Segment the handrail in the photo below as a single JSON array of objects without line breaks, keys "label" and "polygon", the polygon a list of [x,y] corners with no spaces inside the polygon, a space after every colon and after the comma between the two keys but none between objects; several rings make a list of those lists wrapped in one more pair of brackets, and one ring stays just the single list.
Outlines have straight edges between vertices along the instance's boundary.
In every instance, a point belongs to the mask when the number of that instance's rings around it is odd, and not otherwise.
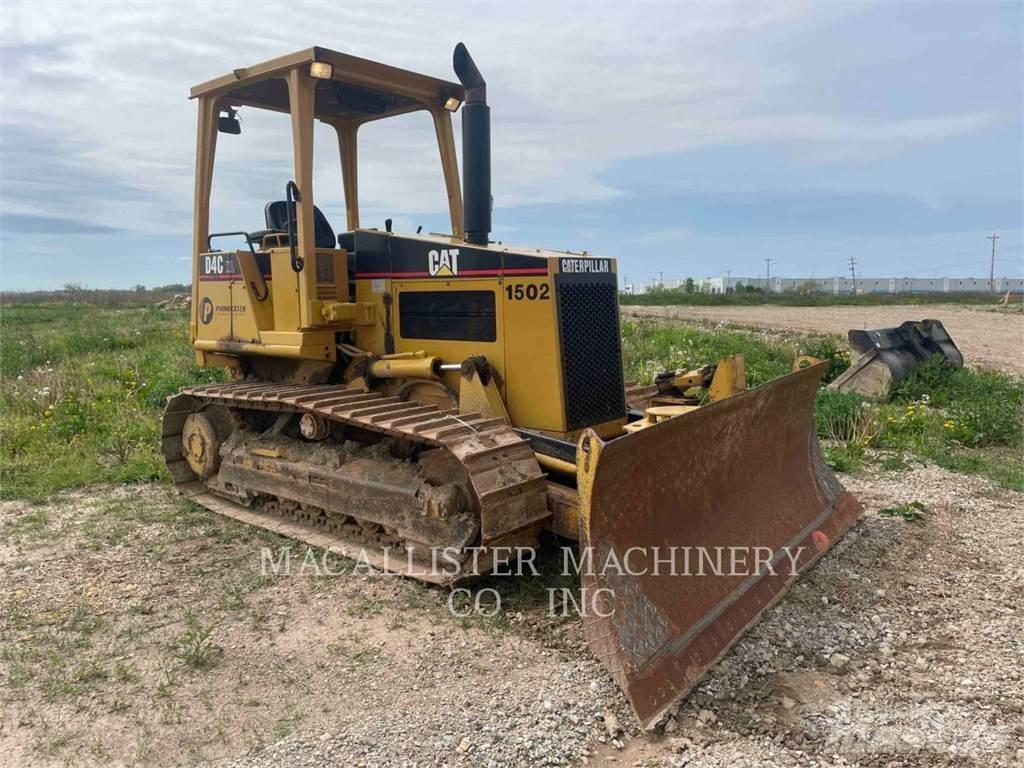
[{"label": "handrail", "polygon": [[207,247],[208,251],[212,251],[212,239],[219,237],[230,236],[243,236],[250,250],[255,257],[256,252],[251,237],[247,232],[241,231],[231,231],[229,232],[221,232],[209,234],[207,240]]},{"label": "handrail", "polygon": [[286,197],[288,221],[289,249],[290,247],[291,265],[293,271],[297,273],[301,272],[304,266],[304,259],[297,252],[297,235],[296,230],[297,222],[296,203],[300,201],[300,193],[295,181],[289,181],[286,186]]}]

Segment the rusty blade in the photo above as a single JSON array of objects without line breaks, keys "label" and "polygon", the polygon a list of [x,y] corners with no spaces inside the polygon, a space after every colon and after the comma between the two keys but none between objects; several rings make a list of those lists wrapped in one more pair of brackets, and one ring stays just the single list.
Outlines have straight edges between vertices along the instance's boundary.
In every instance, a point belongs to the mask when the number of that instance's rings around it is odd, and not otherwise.
[{"label": "rusty blade", "polygon": [[586,547],[583,576],[588,643],[627,694],[644,728],[654,725],[788,588],[798,575],[812,565],[863,514],[859,502],[841,486],[825,463],[814,432],[812,408],[825,365],[815,365],[695,411],[605,443],[590,431],[580,439],[581,544]]}]

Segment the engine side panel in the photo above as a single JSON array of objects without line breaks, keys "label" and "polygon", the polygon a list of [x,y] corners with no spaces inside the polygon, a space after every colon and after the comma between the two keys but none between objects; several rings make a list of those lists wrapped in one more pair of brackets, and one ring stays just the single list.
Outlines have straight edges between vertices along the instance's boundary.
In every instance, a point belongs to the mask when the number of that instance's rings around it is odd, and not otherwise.
[{"label": "engine side panel", "polygon": [[[514,425],[561,434],[566,432],[562,376],[562,356],[557,329],[555,277],[558,259],[512,252],[496,247],[480,248],[458,242],[406,237],[359,230],[355,235],[357,301],[373,302],[381,321],[376,326],[357,329],[357,345],[378,354],[424,350],[449,362],[460,362],[471,355],[485,355],[501,379],[501,392]],[[422,317],[423,294],[437,293],[435,332],[429,333],[430,319]],[[489,327],[488,308],[468,294],[484,292],[493,295],[493,333]],[[447,385],[458,390],[458,373],[447,374]]]}]

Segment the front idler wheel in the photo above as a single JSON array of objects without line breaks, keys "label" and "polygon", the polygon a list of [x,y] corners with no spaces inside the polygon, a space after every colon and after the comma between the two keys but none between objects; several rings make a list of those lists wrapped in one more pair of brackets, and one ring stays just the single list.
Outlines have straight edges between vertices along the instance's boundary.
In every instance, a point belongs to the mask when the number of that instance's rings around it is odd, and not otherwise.
[{"label": "front idler wheel", "polygon": [[220,465],[220,449],[222,441],[212,420],[203,412],[189,414],[186,419],[182,433],[182,452],[190,468],[202,480],[207,480],[216,473]]}]

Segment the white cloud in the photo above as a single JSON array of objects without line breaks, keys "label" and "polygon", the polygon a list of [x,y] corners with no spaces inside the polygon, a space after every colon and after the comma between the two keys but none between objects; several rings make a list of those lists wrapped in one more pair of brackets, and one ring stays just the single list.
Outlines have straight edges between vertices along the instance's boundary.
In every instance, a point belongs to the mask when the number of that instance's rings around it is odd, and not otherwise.
[{"label": "white cloud", "polygon": [[[802,142],[826,161],[877,152],[881,146],[926,141],[974,132],[994,118],[988,113],[891,120],[839,117],[806,110],[752,112],[762,93],[799,87],[801,74],[770,55],[772,40],[792,29],[796,34],[821,17],[846,13],[844,5],[806,3],[633,5],[571,4],[460,5],[356,4],[331,2],[253,3],[7,3],[0,27],[3,49],[2,123],[39,131],[74,172],[94,175],[93,187],[68,193],[57,176],[37,181],[54,192],[46,202],[27,201],[6,184],[3,205],[12,211],[58,215],[108,226],[163,233],[189,230],[192,199],[195,107],[187,99],[189,86],[236,68],[315,44],[450,78],[451,51],[457,39],[465,39],[488,81],[493,114],[495,196],[498,206],[607,199],[620,193],[600,176],[613,163],[631,157],[730,143]],[[361,200],[364,211],[374,215],[444,211],[444,198],[430,121],[415,114],[397,126],[371,126],[361,153]],[[248,115],[245,134],[222,139],[216,199],[226,225],[258,227],[262,205],[290,179],[287,129]],[[341,194],[332,138],[318,138],[317,191],[339,211]],[[138,194],[106,194],[113,188],[138,190]]]}]

